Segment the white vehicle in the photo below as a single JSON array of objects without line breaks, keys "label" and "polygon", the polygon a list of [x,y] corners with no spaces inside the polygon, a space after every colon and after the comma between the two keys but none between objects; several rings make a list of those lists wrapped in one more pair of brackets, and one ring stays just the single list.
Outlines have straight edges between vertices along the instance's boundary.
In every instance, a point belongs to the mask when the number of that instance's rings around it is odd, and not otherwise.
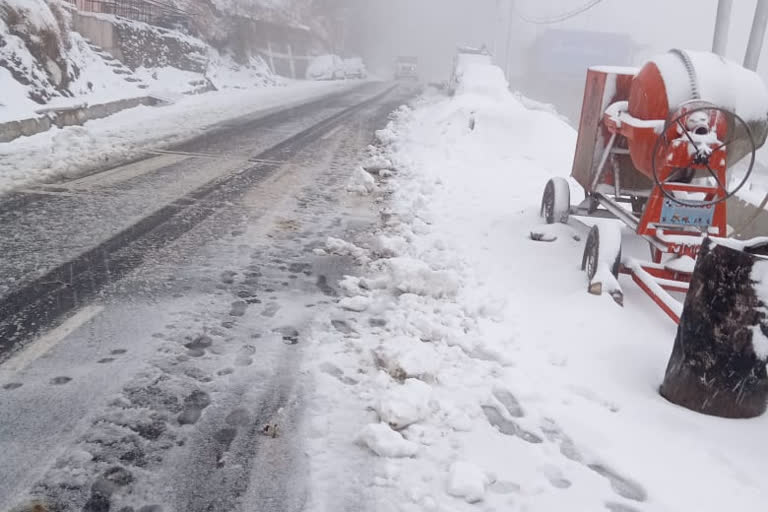
[{"label": "white vehicle", "polygon": [[345,78],[345,71],[344,62],[339,56],[330,54],[316,57],[311,61],[306,73],[307,80],[340,80]]},{"label": "white vehicle", "polygon": [[345,73],[346,78],[354,78],[363,79],[367,77],[367,73],[365,65],[362,59],[358,57],[352,57],[344,60]]}]

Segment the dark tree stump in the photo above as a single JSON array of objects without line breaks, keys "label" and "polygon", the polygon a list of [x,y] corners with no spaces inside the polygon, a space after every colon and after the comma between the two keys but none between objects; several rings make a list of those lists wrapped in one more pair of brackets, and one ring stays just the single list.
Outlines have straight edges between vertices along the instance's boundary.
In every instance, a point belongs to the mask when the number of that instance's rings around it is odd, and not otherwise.
[{"label": "dark tree stump", "polygon": [[757,357],[752,344],[753,330],[757,327],[768,335],[768,323],[764,301],[756,293],[752,276],[752,270],[757,258],[753,255],[763,250],[743,251],[715,244],[706,238],[699,254],[669,363],[660,392],[667,400],[700,413],[731,418],[748,418],[758,416],[765,412],[768,401],[768,377],[766,373],[766,361]]}]

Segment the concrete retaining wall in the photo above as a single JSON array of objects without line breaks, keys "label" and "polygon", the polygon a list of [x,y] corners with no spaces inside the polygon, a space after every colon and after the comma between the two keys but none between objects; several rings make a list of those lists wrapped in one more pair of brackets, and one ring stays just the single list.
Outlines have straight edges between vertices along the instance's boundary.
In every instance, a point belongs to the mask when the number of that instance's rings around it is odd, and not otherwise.
[{"label": "concrete retaining wall", "polygon": [[0,143],[9,142],[23,136],[29,136],[46,131],[53,126],[62,127],[77,125],[81,125],[88,121],[107,117],[121,111],[141,105],[153,106],[159,103],[157,99],[150,97],[140,97],[120,100],[101,104],[80,106],[62,109],[51,109],[46,111],[38,117],[4,123],[0,123]]},{"label": "concrete retaining wall", "polygon": [[172,66],[179,69],[201,73],[205,72],[207,65],[208,46],[203,42],[177,32],[146,24],[102,14],[75,11],[73,15],[73,28],[84,37],[103,49],[130,68]]},{"label": "concrete retaining wall", "polygon": [[73,29],[117,59],[122,61],[123,55],[119,45],[114,25],[110,21],[93,16],[81,13],[73,10],[72,15]]}]

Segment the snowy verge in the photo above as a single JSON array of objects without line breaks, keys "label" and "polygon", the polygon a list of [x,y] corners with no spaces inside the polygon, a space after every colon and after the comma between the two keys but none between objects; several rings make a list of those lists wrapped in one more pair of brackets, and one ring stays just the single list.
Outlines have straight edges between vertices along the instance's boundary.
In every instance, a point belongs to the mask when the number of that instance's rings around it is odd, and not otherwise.
[{"label": "snowy verge", "polygon": [[100,120],[89,121],[82,126],[57,128],[29,137],[24,137],[0,145],[0,193],[6,193],[17,188],[64,177],[74,177],[105,166],[113,166],[139,155],[144,151],[161,148],[193,138],[211,126],[226,120],[257,113],[281,106],[294,106],[356,85],[343,82],[292,82],[287,87],[220,91],[192,97],[184,97],[174,104],[161,107],[140,106]]},{"label": "snowy verge", "polygon": [[[335,427],[309,441],[316,481],[315,498],[308,510],[323,510],[322,497],[332,496],[338,479],[353,481],[374,496],[380,511],[486,510],[525,511],[582,510],[642,511],[754,509],[768,501],[768,490],[759,476],[768,472],[768,448],[762,441],[768,418],[735,422],[698,415],[665,402],[657,393],[674,339],[675,325],[623,276],[624,309],[607,297],[587,295],[587,278],[579,271],[585,235],[560,224],[556,241],[547,244],[529,241],[530,232],[540,227],[539,200],[548,177],[568,175],[577,134],[553,113],[490,87],[470,88],[451,99],[432,94],[394,112],[388,126],[380,130],[364,168],[376,182],[373,190],[352,187],[349,193],[372,192],[380,205],[380,229],[347,241],[332,239],[323,253],[352,255],[363,264],[360,276],[348,276],[338,284],[345,295],[335,313],[315,326],[308,365],[314,372],[318,407],[310,412],[310,424],[329,420]],[[343,465],[351,457],[367,457],[373,467],[369,475]],[[648,247],[625,241],[625,251],[646,256]],[[357,168],[354,183],[371,183]]]}]

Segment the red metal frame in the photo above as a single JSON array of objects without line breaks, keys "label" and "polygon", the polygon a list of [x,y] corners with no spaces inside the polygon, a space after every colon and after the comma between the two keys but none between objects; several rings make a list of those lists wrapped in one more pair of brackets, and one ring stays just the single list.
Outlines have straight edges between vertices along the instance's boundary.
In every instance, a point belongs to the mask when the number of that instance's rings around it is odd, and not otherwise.
[{"label": "red metal frame", "polygon": [[[653,241],[652,263],[634,262],[628,266],[622,266],[621,272],[630,275],[635,283],[675,322],[679,323],[682,306],[666,292],[687,293],[691,275],[664,268],[662,264],[664,254],[697,258],[703,238],[701,233],[688,231],[683,228],[663,227],[659,226],[666,196],[664,190],[671,194],[675,192],[700,193],[706,202],[728,194],[719,186],[705,186],[671,182],[666,182],[678,169],[707,170],[706,165],[695,163],[690,142],[677,132],[677,126],[673,125],[665,135],[671,142],[668,147],[663,145],[653,157],[662,163],[658,172],[658,178],[662,185],[654,185],[636,230],[637,234]],[[653,127],[635,126],[625,123],[617,123],[610,115],[604,114],[603,122],[609,132],[625,137],[630,141],[660,136]],[[722,184],[727,182],[727,152],[725,146],[714,150],[709,159],[709,168]],[[714,211],[708,233],[723,237],[727,236],[727,211],[725,201],[712,206]],[[712,130],[716,131],[721,140],[724,134],[721,120],[716,117],[710,119]],[[684,115],[686,111],[680,111],[674,117]]]}]

